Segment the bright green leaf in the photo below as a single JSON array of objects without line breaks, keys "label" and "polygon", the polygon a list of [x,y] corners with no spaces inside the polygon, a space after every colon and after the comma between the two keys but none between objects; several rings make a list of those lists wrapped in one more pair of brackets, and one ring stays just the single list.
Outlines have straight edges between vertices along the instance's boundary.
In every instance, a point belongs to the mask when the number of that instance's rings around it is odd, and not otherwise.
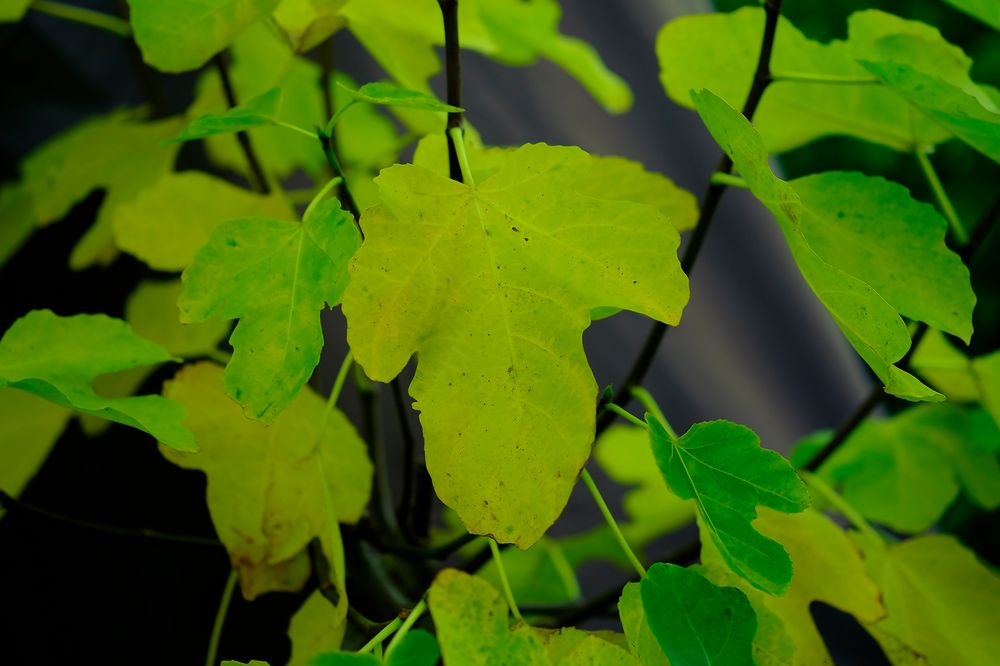
[{"label": "bright green leaf", "polygon": [[629,583],[624,586],[618,604],[619,616],[631,651],[639,660],[643,666],[670,666],[670,663],[648,625],[642,603],[640,583]]},{"label": "bright green leaf", "polygon": [[577,194],[577,182],[590,170],[590,157],[578,149],[535,144],[512,151],[498,172],[473,188],[412,165],[393,166],[378,177],[383,203],[366,211],[361,222],[367,238],[352,263],[352,284],[343,298],[350,344],[369,377],[382,382],[395,378],[415,352],[419,360],[410,391],[421,414],[428,467],[440,498],[459,513],[468,530],[525,548],[537,541],[560,513],[592,446],[597,388],[580,343],[593,307],[607,305],[634,310],[675,325],[688,296],[687,282],[676,261],[677,233],[655,209],[637,204],[590,199]]},{"label": "bright green leaf", "polygon": [[656,563],[649,569],[648,574],[640,583],[642,604],[649,627],[673,666],[750,666],[754,663],[751,646],[757,627],[756,617],[745,595],[735,587],[717,587],[696,571],[670,564]]},{"label": "bright green leaf", "polygon": [[164,72],[176,73],[199,68],[213,56],[223,50],[246,28],[275,9],[280,0],[173,0],[167,4],[159,0],[128,0],[134,36],[146,63]]},{"label": "bright green leaf", "polygon": [[22,184],[31,200],[36,224],[43,225],[62,219],[75,204],[97,189],[107,190],[95,223],[80,240],[70,256],[70,266],[75,269],[82,269],[94,263],[108,264],[117,254],[112,233],[111,220],[118,207],[129,201],[170,172],[177,152],[177,146],[165,146],[161,143],[180,129],[181,121],[175,118],[142,123],[135,111],[121,110],[107,115],[92,118],[48,140],[21,164]]},{"label": "bright green leaf", "polygon": [[[308,388],[269,427],[244,417],[239,407],[223,394],[222,368],[207,361],[184,367],[164,388],[164,393],[184,405],[190,414],[185,422],[195,433],[201,450],[195,454],[181,454],[160,448],[167,459],[184,468],[202,470],[208,478],[207,499],[212,520],[239,576],[244,596],[250,599],[270,590],[299,590],[310,573],[304,551],[313,537],[319,537],[333,574],[333,582],[341,593],[336,622],[342,620],[347,607],[344,592],[344,562],[338,522],[353,523],[359,519],[367,503],[371,487],[372,469],[365,446],[344,414],[335,409],[324,415],[324,401]],[[326,600],[306,602],[307,628],[330,619],[321,610]]]},{"label": "bright green leaf", "polygon": [[234,107],[221,114],[207,114],[195,119],[178,135],[170,140],[174,142],[184,142],[222,133],[235,133],[257,127],[272,125],[276,121],[281,102],[281,89],[274,88],[251,99],[244,104]]},{"label": "bright green leaf", "polygon": [[758,435],[744,426],[721,420],[695,424],[682,436],[674,440],[654,416],[646,414],[650,440],[657,465],[670,489],[682,499],[694,499],[701,524],[732,569],[756,587],[770,594],[782,594],[792,579],[792,564],[786,551],[780,544],[762,535],[751,526],[758,505],[789,513],[803,511],[809,503],[808,492],[790,464],[780,454],[761,448]]},{"label": "bright green leaf", "polygon": [[[341,645],[346,629],[345,607],[343,603],[335,606],[316,589],[291,618],[287,632],[291,645],[291,655],[287,666],[312,666],[316,664],[335,664],[340,662],[333,660],[313,659],[316,655],[338,649]],[[376,666],[379,662],[370,655],[365,655],[371,658],[370,662],[359,660],[342,662],[346,664],[372,664]]]},{"label": "bright green leaf", "polygon": [[353,652],[329,652],[318,654],[307,662],[299,660],[294,660],[289,662],[289,666],[380,666],[382,663],[377,657],[370,653],[361,654]]},{"label": "bright green leaf", "polygon": [[189,171],[166,176],[140,193],[133,200],[118,207],[111,219],[117,245],[123,250],[146,262],[152,268],[164,271],[181,271],[192,262],[198,249],[207,243],[212,231],[225,220],[258,215],[286,219],[295,215],[290,206],[279,194],[263,196],[235,186],[215,177],[199,172]]},{"label": "bright green leaf", "polygon": [[5,0],[0,6],[0,22],[15,22],[22,19],[31,4],[32,0]]},{"label": "bright green leaf", "polygon": [[500,594],[486,581],[454,569],[444,569],[435,579],[428,593],[429,608],[435,624],[439,644],[445,663],[467,666],[489,666],[495,664],[505,664],[511,666],[533,666],[547,663],[546,652],[541,640],[530,627],[520,624],[513,629],[509,628],[509,618],[507,606]]},{"label": "bright green leaf", "polygon": [[433,666],[437,663],[440,656],[440,650],[436,640],[433,635],[424,630],[416,629],[407,633],[397,645],[390,657],[386,662],[386,666]]},{"label": "bright green leaf", "polygon": [[989,664],[1000,654],[1000,630],[996,610],[1000,594],[1000,578],[977,560],[975,555],[949,535],[927,535],[885,547],[881,544],[865,544],[864,551],[869,573],[881,589],[887,613],[883,620],[867,627],[895,663],[960,664]]},{"label": "bright green leaf", "polygon": [[[932,145],[948,138],[949,133],[918,113],[915,118],[910,104],[882,86],[869,84],[839,85],[777,81],[768,88],[754,117],[768,152],[783,152],[828,135],[845,135],[885,145],[896,150],[911,151],[915,144]],[[657,44],[661,81],[673,101],[691,108],[690,90],[706,88],[712,91],[734,108],[741,108],[750,88],[759,53],[764,21],[764,10],[749,7],[730,13],[718,13],[683,16],[666,24],[658,35]],[[811,41],[783,17],[777,27],[771,65],[773,74],[797,73],[871,80],[872,75],[852,59],[846,44],[836,40],[827,44]]]},{"label": "bright green leaf", "polygon": [[943,0],[948,4],[965,13],[1000,31],[1000,5],[994,0]]},{"label": "bright green leaf", "polygon": [[1000,463],[996,460],[1000,449],[1000,430],[986,412],[949,405],[922,405],[909,408],[889,420],[864,422],[821,468],[823,475],[839,486],[844,498],[867,518],[906,533],[921,532],[935,524],[963,488],[972,501],[989,510],[1000,506]]},{"label": "bright green leaf", "polygon": [[178,302],[183,322],[199,322],[214,317],[241,319],[230,340],[235,352],[226,369],[226,392],[246,409],[248,416],[270,423],[292,400],[309,378],[318,361],[324,343],[319,314],[325,305],[336,306],[348,282],[347,263],[361,241],[350,214],[340,209],[337,199],[323,201],[303,223],[249,217],[220,224],[183,274],[184,288]]},{"label": "bright green leaf", "polygon": [[[914,376],[893,365],[905,356],[910,344],[909,333],[895,308],[864,279],[877,271],[879,262],[852,259],[843,268],[831,262],[843,260],[846,250],[831,251],[827,238],[836,238],[829,232],[823,234],[821,225],[830,223],[831,210],[813,210],[809,203],[812,197],[826,204],[830,195],[816,195],[817,182],[824,187],[856,178],[832,173],[806,179],[805,196],[801,198],[794,185],[781,180],[770,171],[761,137],[742,115],[709,91],[692,92],[696,108],[716,140],[730,156],[754,195],[771,210],[780,226],[799,269],[810,286],[831,313],[850,343],[884,383],[887,392],[908,400],[942,400],[943,396],[925,386]],[[899,192],[884,181],[870,178],[866,193],[876,198],[878,210],[900,210]],[[842,203],[836,210],[852,216],[874,202],[862,200]],[[885,283],[894,283],[893,272],[898,267],[890,264],[883,267]],[[945,257],[948,253],[940,248],[931,248],[916,255]],[[856,236],[864,239],[863,222],[853,225]],[[895,227],[894,222],[878,219],[878,229]],[[956,272],[966,271],[959,264],[941,259]],[[931,218],[929,209],[919,208],[922,214],[916,223]],[[841,243],[847,248],[860,241],[849,237]],[[934,233],[922,232],[916,235],[925,243]],[[825,255],[812,246],[810,239],[816,239]],[[861,270],[865,275],[854,276],[847,271]],[[926,317],[924,305],[912,303],[909,307],[916,305]],[[901,285],[894,294],[898,299],[904,290]],[[937,311],[936,318],[947,319],[944,312]],[[818,229],[807,233],[804,228],[813,225]],[[881,193],[888,185],[890,194]],[[936,225],[943,229],[943,220]],[[958,274],[949,278],[958,281]],[[908,203],[902,208],[914,208]]]},{"label": "bright green leaf", "polygon": [[928,116],[972,147],[996,162],[1000,162],[1000,115],[996,105],[986,91],[976,85],[968,76],[969,61],[960,50],[944,41],[937,30],[918,22],[904,20],[887,13],[870,10],[852,14],[849,20],[849,44],[852,54],[865,69]]},{"label": "bright green leaf", "polygon": [[[56,404],[22,391],[12,390],[0,390],[0,413],[3,417],[0,421],[0,489],[13,496],[18,496],[41,468],[73,413]],[[0,507],[0,517],[4,513]]]},{"label": "bright green leaf", "polygon": [[47,310],[35,310],[17,320],[7,331],[0,342],[0,388],[17,388],[42,397],[56,404],[143,430],[167,445],[181,451],[193,451],[196,447],[191,432],[181,425],[185,410],[175,402],[153,395],[122,398],[105,398],[95,393],[90,383],[99,375],[172,360],[171,355],[160,346],[136,335],[125,322],[102,315],[83,315],[60,317]]},{"label": "bright green leaf", "polygon": [[415,109],[427,111],[448,112],[462,112],[463,108],[443,103],[431,94],[402,88],[387,82],[373,82],[364,85],[356,90],[341,84],[340,87],[354,100],[371,104]]},{"label": "bright green leaf", "polygon": [[701,559],[705,576],[715,584],[736,586],[745,593],[758,618],[758,630],[754,640],[756,663],[760,666],[809,666],[834,663],[813,621],[809,606],[817,600],[852,615],[864,624],[881,620],[885,612],[880,600],[880,591],[868,577],[860,552],[840,527],[817,511],[809,510],[795,516],[763,509],[755,525],[762,532],[787,547],[795,566],[791,584],[785,595],[776,597],[760,592],[730,572],[724,560],[711,542],[703,542]]}]

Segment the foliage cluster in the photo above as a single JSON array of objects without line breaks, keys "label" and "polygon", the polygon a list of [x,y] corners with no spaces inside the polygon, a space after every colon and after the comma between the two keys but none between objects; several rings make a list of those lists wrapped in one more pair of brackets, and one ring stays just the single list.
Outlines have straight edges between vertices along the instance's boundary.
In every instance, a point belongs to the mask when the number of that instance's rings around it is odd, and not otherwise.
[{"label": "foliage cluster", "polygon": [[[1000,653],[1000,577],[954,534],[955,511],[990,512],[1000,506],[1000,357],[995,284],[980,291],[971,271],[1000,211],[995,182],[972,180],[955,206],[935,168],[936,148],[953,162],[1000,163],[1000,90],[975,78],[972,59],[931,25],[870,8],[848,16],[846,37],[819,41],[782,15],[782,0],[671,20],[656,39],[661,81],[670,100],[695,110],[724,153],[701,200],[634,161],[551,145],[490,146],[463,120],[459,48],[520,67],[547,58],[584,86],[610,113],[628,110],[632,93],[589,44],[560,32],[556,0],[128,0],[128,20],[49,0],[15,0],[0,7],[0,21],[19,21],[29,10],[47,13],[133,39],[148,66],[165,73],[198,72],[194,102],[182,115],[163,117],[151,108],[126,108],[95,116],[47,140],[20,164],[20,179],[0,188],[0,263],[12,257],[38,227],[57,222],[95,189],[105,192],[97,217],[67,259],[74,270],[110,264],[125,252],[157,272],[135,287],[121,320],[101,314],[25,313],[0,339],[0,495],[7,510],[30,511],[18,498],[71,418],[96,438],[113,422],[149,433],[168,462],[206,475],[208,510],[233,567],[206,660],[213,665],[229,597],[315,589],[290,621],[291,664],[713,664],[818,664],[832,661],[809,610],[818,601],[854,616],[894,663],[987,664]],[[768,448],[744,425],[721,420],[696,423],[679,435],[641,382],[668,327],[680,324],[696,259],[725,190],[746,188],[772,215],[802,276],[878,382],[869,399],[837,430],[807,437],[788,459]],[[617,391],[599,389],[584,352],[582,335],[595,319],[638,312],[656,323]],[[405,487],[391,488],[377,432],[358,428],[336,407],[343,388],[352,383],[369,409],[388,383],[404,425],[410,408],[419,412],[420,434],[406,429]],[[320,312],[340,306],[350,350],[325,401],[309,384],[325,344]],[[323,49],[348,30],[384,70],[387,80],[359,85],[333,68]],[[557,538],[546,534],[581,480],[608,521],[588,532]],[[635,569],[635,580],[595,600],[582,601],[575,571],[595,560]],[[591,457],[610,479],[631,487],[617,523],[586,467]],[[648,566],[647,546],[694,522],[700,540]],[[933,205],[870,165],[912,162]],[[1000,31],[1000,4],[986,1],[946,0],[954,8]],[[365,617],[363,591],[373,586],[400,602],[389,620]],[[345,541],[387,562],[381,579],[347,566]],[[212,171],[176,171],[177,152],[189,141],[203,145]],[[616,601],[622,632],[574,628]],[[153,370],[179,364],[160,394],[140,392]],[[448,100],[435,98],[428,81],[441,69],[436,47],[443,47]],[[814,169],[840,146],[843,170]],[[399,375],[415,357],[415,372],[404,401]],[[769,158],[786,153],[787,180],[774,173]],[[891,418],[868,418],[882,401],[894,401]],[[627,410],[633,398],[645,408],[642,419]],[[290,188],[305,173],[311,187]],[[396,163],[411,145],[412,163]]]}]

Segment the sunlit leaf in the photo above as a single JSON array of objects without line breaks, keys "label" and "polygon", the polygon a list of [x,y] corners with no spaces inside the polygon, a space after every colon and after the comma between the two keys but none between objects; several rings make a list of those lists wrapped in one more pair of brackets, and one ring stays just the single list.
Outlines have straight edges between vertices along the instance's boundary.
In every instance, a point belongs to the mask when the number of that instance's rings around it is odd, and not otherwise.
[{"label": "sunlit leaf", "polygon": [[174,73],[195,69],[205,64],[210,58],[224,49],[243,31],[259,18],[268,14],[278,5],[279,0],[173,0],[166,4],[159,0],[128,0],[134,36],[146,62],[161,71]]},{"label": "sunlit leaf", "polygon": [[235,352],[226,369],[226,392],[246,409],[248,416],[270,423],[294,398],[317,365],[324,342],[319,313],[324,307],[337,305],[348,281],[347,263],[361,241],[350,214],[340,209],[337,199],[324,200],[303,223],[249,217],[226,222],[216,228],[208,244],[203,247],[183,274],[184,288],[178,301],[182,322],[199,322],[215,317],[240,320],[230,340]]},{"label": "sunlit leaf", "polygon": [[640,584],[642,604],[649,627],[672,665],[725,666],[745,665],[750,666],[754,663],[751,645],[757,626],[756,617],[745,595],[737,588],[716,586],[696,571],[669,564],[657,563],[652,566]]},{"label": "sunlit leaf", "polygon": [[589,453],[594,431],[596,385],[580,344],[593,307],[607,305],[643,312],[665,322],[676,323],[688,296],[687,282],[676,261],[677,233],[653,207],[593,199],[578,194],[577,183],[590,169],[590,157],[578,149],[537,144],[516,149],[492,176],[472,188],[412,165],[393,166],[377,178],[383,201],[362,216],[366,241],[352,262],[352,283],[344,297],[349,343],[370,378],[389,381],[418,353],[418,366],[409,390],[421,415],[428,467],[440,498],[459,513],[468,530],[526,547],[537,541],[560,512]]},{"label": "sunlit leaf", "polygon": [[35,310],[17,320],[6,332],[0,342],[0,388],[16,388],[35,394],[59,405],[143,430],[167,445],[181,451],[193,451],[196,447],[191,432],[181,425],[185,410],[176,403],[155,395],[120,398],[105,398],[95,393],[90,383],[99,375],[172,360],[172,356],[160,346],[136,335],[125,322],[102,315],[83,315],[60,317],[47,310]]},{"label": "sunlit leaf", "polygon": [[1000,651],[1000,625],[996,616],[997,601],[1000,597],[1000,577],[977,560],[975,555],[952,537],[943,535],[927,535],[888,546],[866,543],[864,547],[865,559],[870,574],[881,590],[887,613],[884,619],[867,627],[895,663],[960,664],[989,664]]},{"label": "sunlit leaf", "polygon": [[346,86],[341,86],[350,97],[357,101],[372,104],[416,109],[420,110],[444,112],[462,111],[465,109],[441,102],[435,97],[427,93],[405,89],[387,82],[373,82],[366,84],[355,90]]},{"label": "sunlit leaf", "polygon": [[751,526],[758,505],[790,513],[802,511],[809,503],[808,492],[790,464],[780,454],[761,448],[757,434],[744,426],[721,420],[695,424],[682,436],[674,440],[654,415],[646,414],[650,440],[657,465],[670,489],[682,499],[694,499],[701,524],[730,567],[757,588],[772,594],[783,594],[792,578],[792,562],[781,544],[764,536]]},{"label": "sunlit leaf", "polygon": [[[880,378],[889,393],[910,400],[943,400],[943,396],[923,385],[917,378],[892,364],[903,358],[910,345],[910,336],[890,298],[918,316],[951,321],[965,336],[972,332],[968,319],[974,299],[967,285],[967,269],[942,245],[945,223],[926,207],[907,200],[901,188],[881,179],[831,172],[786,183],[772,174],[760,136],[742,115],[709,91],[691,93],[698,111],[718,143],[728,153],[755,196],[773,212],[802,275],[833,316],[852,346]],[[907,276],[916,271],[934,271],[928,277],[949,285],[962,285],[959,310],[949,301],[942,301],[941,290],[935,290],[925,304],[906,296],[906,283],[897,281],[895,271],[905,269]],[[891,242],[864,247],[866,255],[886,252],[885,262],[850,256],[852,246],[874,241],[881,234],[895,239],[910,232],[918,242],[914,248],[910,238],[902,249],[891,249]],[[832,209],[822,208],[832,200],[830,191],[840,185],[851,188],[857,195]],[[865,280],[894,286],[885,296]],[[893,212],[906,214],[908,219],[898,222],[888,218]],[[927,267],[918,263],[929,255],[935,259]],[[834,224],[843,237],[823,227]],[[905,266],[898,265],[900,255],[905,257]]]},{"label": "sunlit leaf", "polygon": [[[184,367],[164,388],[164,393],[184,405],[190,414],[185,422],[198,439],[200,450],[197,454],[181,454],[161,448],[165,458],[182,467],[203,471],[208,478],[207,501],[215,528],[239,576],[244,597],[250,599],[270,590],[298,590],[310,574],[305,549],[313,538],[319,536],[341,598],[336,618],[343,619],[346,608],[344,560],[338,522],[353,523],[359,519],[368,501],[373,470],[364,444],[346,417],[336,408],[324,415],[324,401],[310,389],[304,390],[281,416],[269,427],[244,417],[239,407],[223,393],[222,368],[208,361]],[[309,601],[306,624],[330,621],[322,609],[325,600]]]},{"label": "sunlit leaf", "polygon": [[906,410],[888,420],[864,422],[821,468],[822,474],[840,487],[843,497],[867,518],[906,533],[922,532],[936,522],[963,489],[972,501],[988,510],[1000,506],[1000,463],[996,460],[1000,449],[1000,429],[985,411],[948,405],[921,405]]},{"label": "sunlit leaf", "polygon": [[429,608],[433,618],[442,655],[446,663],[467,666],[489,666],[493,664],[530,665],[547,663],[545,648],[540,638],[527,625],[519,624],[511,630],[507,606],[500,594],[486,581],[454,569],[446,569],[437,575],[428,593]]},{"label": "sunlit leaf", "polygon": [[[287,666],[311,666],[316,663],[338,663],[333,661],[313,660],[316,655],[338,649],[341,645],[346,629],[345,612],[339,603],[336,607],[317,590],[308,596],[302,605],[291,618],[287,632],[291,645],[291,654]],[[360,660],[352,663],[366,663]],[[375,659],[374,664],[379,664]]]},{"label": "sunlit leaf", "polygon": [[142,123],[135,111],[122,110],[106,115],[92,118],[48,140],[26,158],[21,165],[21,174],[25,195],[30,198],[35,222],[42,225],[62,219],[74,205],[97,189],[107,190],[95,223],[82,237],[70,256],[70,266],[75,269],[84,268],[94,263],[108,264],[117,254],[112,233],[111,220],[119,206],[129,201],[171,171],[177,150],[177,146],[163,146],[162,141],[179,131],[182,121],[175,118]]},{"label": "sunlit leaf", "polygon": [[234,133],[258,127],[272,125],[277,118],[281,102],[281,89],[274,88],[257,96],[238,106],[232,108],[221,114],[206,114],[195,119],[179,134],[170,140],[174,142],[183,142],[198,139],[217,134]]},{"label": "sunlit leaf", "polygon": [[305,53],[322,42],[345,25],[346,19],[339,14],[340,10],[348,0],[282,0],[272,15],[277,24],[287,36],[294,50],[299,53]]},{"label": "sunlit leaf", "polygon": [[754,640],[755,662],[760,666],[793,664],[797,666],[810,666],[833,663],[810,612],[810,604],[819,601],[851,614],[862,623],[872,623],[881,619],[885,612],[880,600],[880,591],[868,577],[860,552],[841,528],[817,511],[809,510],[795,516],[763,509],[755,525],[761,532],[785,545],[795,565],[791,584],[784,596],[772,596],[757,590],[730,572],[726,563],[711,542],[702,542],[702,573],[715,584],[736,586],[745,593],[758,618],[758,630]]},{"label": "sunlit leaf", "polygon": [[[914,114],[911,105],[883,86],[867,84],[841,85],[776,81],[768,88],[755,115],[755,121],[768,152],[783,152],[828,135],[848,135],[908,152],[917,144],[932,145],[948,138],[950,134],[920,114]],[[751,85],[760,48],[765,17],[762,8],[743,8],[735,12],[682,16],[666,24],[658,34],[657,45],[661,81],[672,101],[691,108],[690,90],[709,89],[735,108],[741,108]],[[778,77],[785,73],[801,73],[872,80],[872,74],[853,60],[845,43],[835,40],[826,44],[809,40],[786,19],[781,18],[776,29],[771,71]]]},{"label": "sunlit leaf", "polygon": [[918,22],[905,20],[876,10],[853,13],[849,20],[849,45],[852,54],[865,69],[928,116],[971,146],[996,162],[1000,162],[1000,113],[991,97],[968,77],[968,69],[971,63],[960,50],[944,41],[937,30]]},{"label": "sunlit leaf", "polygon": [[112,217],[116,243],[123,250],[144,261],[152,268],[165,271],[181,271],[192,262],[198,249],[207,243],[212,232],[218,225],[227,220],[257,215],[285,219],[295,216],[292,210],[280,195],[263,196],[235,186],[210,175],[193,171],[168,175],[140,193],[133,200],[118,207]]}]

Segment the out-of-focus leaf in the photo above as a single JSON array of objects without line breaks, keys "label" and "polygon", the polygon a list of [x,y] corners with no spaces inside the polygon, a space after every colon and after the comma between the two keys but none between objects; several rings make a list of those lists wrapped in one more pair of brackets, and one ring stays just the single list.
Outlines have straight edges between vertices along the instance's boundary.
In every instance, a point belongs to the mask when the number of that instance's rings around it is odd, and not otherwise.
[{"label": "out-of-focus leaf", "polygon": [[1000,31],[1000,4],[993,0],[942,0],[945,2],[965,13]]},{"label": "out-of-focus leaf", "polygon": [[31,4],[32,0],[5,0],[0,5],[0,22],[15,22],[22,19]]},{"label": "out-of-focus leaf", "polygon": [[[287,666],[313,666],[317,664],[335,664],[340,662],[323,658],[314,659],[317,655],[339,649],[346,630],[346,617],[342,603],[335,606],[317,590],[311,594],[291,618],[287,632],[291,645],[291,654]],[[371,655],[363,655],[373,660],[369,662],[358,660],[342,663],[349,664],[372,664],[376,666],[380,662]],[[358,658],[362,655],[352,655]]]},{"label": "out-of-focus leaf", "polygon": [[[72,412],[56,404],[20,390],[0,390],[0,413],[3,417],[0,421],[0,489],[13,496],[18,496],[41,468],[70,418]],[[0,517],[4,513],[0,507]]]},{"label": "out-of-focus leaf", "polygon": [[[581,592],[573,567],[566,557],[557,541],[544,537],[526,551],[510,548],[502,550],[502,557],[506,574],[513,593],[519,604],[530,605],[557,605],[571,602],[580,598]],[[493,584],[498,591],[502,591],[501,582],[495,561],[491,560],[480,569],[478,575]]]},{"label": "out-of-focus leaf", "polygon": [[102,315],[83,315],[60,317],[47,310],[35,310],[17,320],[6,332],[0,342],[0,388],[16,388],[35,394],[59,405],[143,430],[167,445],[182,452],[196,449],[192,433],[180,424],[185,412],[179,404],[155,395],[120,398],[105,398],[95,393],[91,384],[98,375],[164,362],[173,358],[165,349],[136,335],[125,322]]}]

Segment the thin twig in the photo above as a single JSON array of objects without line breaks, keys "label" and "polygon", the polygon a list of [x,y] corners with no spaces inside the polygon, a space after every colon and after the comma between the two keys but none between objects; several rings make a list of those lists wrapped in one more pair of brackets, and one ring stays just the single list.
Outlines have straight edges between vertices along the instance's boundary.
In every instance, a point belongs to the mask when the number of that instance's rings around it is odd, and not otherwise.
[{"label": "thin twig", "polygon": [[[447,103],[457,107],[462,107],[460,49],[458,11],[458,0],[438,0],[444,23],[445,49],[445,61],[447,96]],[[456,148],[453,142],[448,141],[449,161],[449,174],[451,179],[462,182],[462,176]],[[462,112],[449,112],[446,127],[446,138],[452,128],[462,128]]]},{"label": "thin twig", "polygon": [[[766,0],[765,5],[765,23],[761,47],[753,80],[742,110],[743,115],[749,120],[753,118],[764,92],[773,80],[770,70],[770,62],[782,0]],[[690,277],[722,197],[727,188],[727,183],[710,181],[701,204],[698,222],[686,247],[680,263],[684,273]],[[645,342],[625,379],[611,401],[624,407],[629,401],[631,388],[642,383],[654,359],[668,328],[663,322],[654,322]],[[614,415],[610,412],[598,413],[596,435],[602,433],[613,421]],[[732,161],[724,152],[714,173],[731,173]]]},{"label": "thin twig", "polygon": [[50,511],[13,497],[4,491],[0,489],[0,504],[8,510],[30,513],[52,520],[77,527],[127,537],[135,537],[195,545],[217,547],[222,545],[218,540],[213,538],[184,535],[163,532],[142,528],[129,528],[109,525],[75,518]]},{"label": "thin twig", "polygon": [[[236,133],[237,139],[248,165],[255,188],[264,193],[269,193],[269,188],[265,174],[249,140],[249,135],[244,131]],[[219,74],[225,97],[230,109],[240,105],[229,75],[225,50],[215,55],[213,59]]]},{"label": "thin twig", "polygon": [[238,577],[235,569],[231,569],[224,588],[219,604],[214,622],[206,655],[205,666],[215,666],[217,662],[217,658],[218,648],[227,613],[238,581]]}]

